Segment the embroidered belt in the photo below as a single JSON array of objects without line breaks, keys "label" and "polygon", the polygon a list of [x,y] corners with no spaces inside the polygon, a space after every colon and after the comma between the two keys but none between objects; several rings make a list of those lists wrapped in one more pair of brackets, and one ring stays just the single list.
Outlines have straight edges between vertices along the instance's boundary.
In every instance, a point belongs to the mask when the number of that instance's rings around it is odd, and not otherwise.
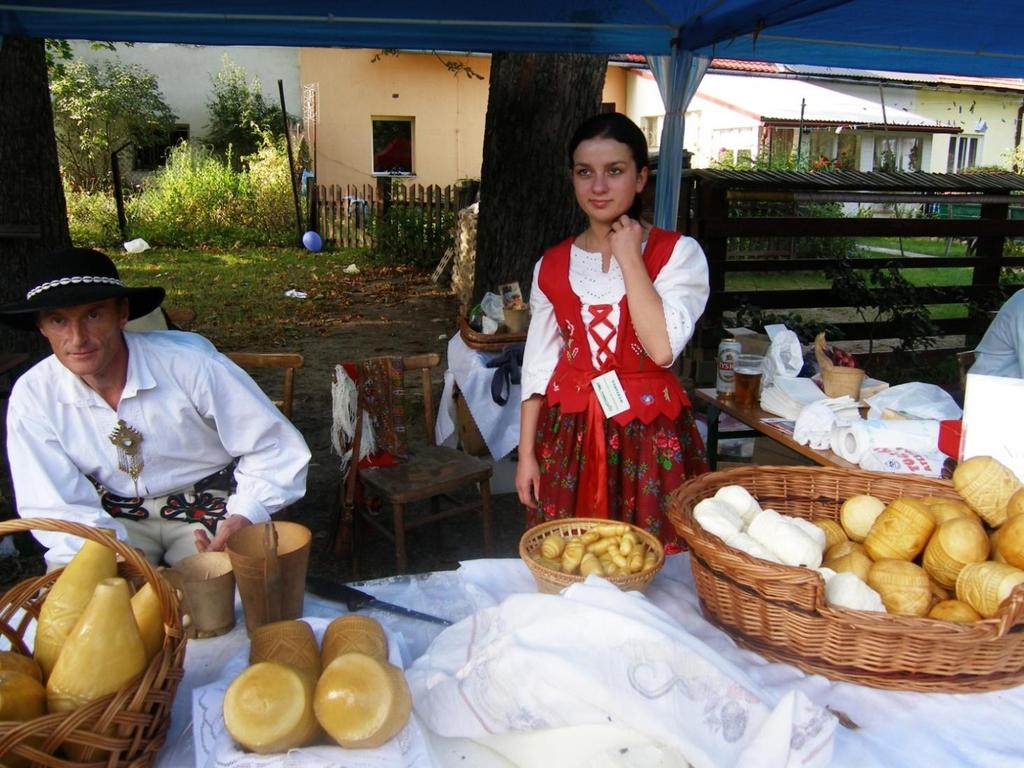
[{"label": "embroidered belt", "polygon": [[203,525],[211,534],[215,534],[218,523],[226,516],[227,499],[235,486],[232,464],[195,483],[193,487],[166,495],[143,497],[123,497],[113,494],[94,480],[103,509],[113,517],[139,521],[151,518]]}]

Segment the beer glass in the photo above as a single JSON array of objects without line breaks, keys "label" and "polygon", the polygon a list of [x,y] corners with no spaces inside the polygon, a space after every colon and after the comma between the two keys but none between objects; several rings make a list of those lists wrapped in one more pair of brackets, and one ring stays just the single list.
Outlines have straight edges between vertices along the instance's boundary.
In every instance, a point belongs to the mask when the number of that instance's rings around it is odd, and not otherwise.
[{"label": "beer glass", "polygon": [[735,403],[737,407],[747,408],[758,406],[763,368],[763,356],[751,354],[739,354],[736,358],[734,371],[735,375]]}]

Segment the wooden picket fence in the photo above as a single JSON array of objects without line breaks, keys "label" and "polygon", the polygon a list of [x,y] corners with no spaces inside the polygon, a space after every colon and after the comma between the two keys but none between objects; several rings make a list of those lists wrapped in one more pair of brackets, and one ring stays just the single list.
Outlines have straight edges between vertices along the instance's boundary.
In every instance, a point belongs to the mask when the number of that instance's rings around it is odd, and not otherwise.
[{"label": "wooden picket fence", "polygon": [[[457,191],[453,186],[403,184],[383,179],[377,185],[309,185],[307,191],[310,216],[309,227],[317,231],[325,243],[338,247],[364,247],[376,250],[395,246],[396,228],[402,230],[399,246],[410,261],[422,263],[439,260],[454,234],[452,229],[459,203]],[[392,210],[402,215],[388,217]],[[385,228],[384,223],[391,221],[391,226]]]}]

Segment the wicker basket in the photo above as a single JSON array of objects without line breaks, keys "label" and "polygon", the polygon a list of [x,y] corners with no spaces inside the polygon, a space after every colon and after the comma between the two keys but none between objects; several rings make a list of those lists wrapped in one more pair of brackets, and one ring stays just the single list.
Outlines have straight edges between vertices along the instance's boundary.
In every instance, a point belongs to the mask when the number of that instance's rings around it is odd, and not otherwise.
[{"label": "wicker basket", "polygon": [[745,487],[763,506],[808,519],[837,519],[843,500],[857,494],[870,494],[886,502],[901,496],[932,496],[959,498],[950,482],[902,475],[812,467],[748,467],[704,474],[673,492],[667,512],[676,529],[691,547],[691,566],[704,615],[740,643],[768,657],[832,679],[897,690],[977,692],[1013,687],[1024,682],[1024,586],[1018,586],[993,619],[961,624],[937,620],[849,610],[826,605],[822,578],[814,570],[779,565],[752,557],[730,547],[696,523],[691,512],[700,500],[713,496],[720,487],[735,484]]},{"label": "wicker basket", "polygon": [[[584,581],[585,576],[568,574],[549,568],[535,560],[532,555],[539,550],[544,539],[551,533],[557,533],[566,538],[581,535],[594,526],[618,522],[613,520],[593,518],[566,518],[538,524],[526,531],[520,540],[519,554],[533,575],[540,593],[556,594],[572,584]],[[605,577],[622,590],[634,590],[643,591],[663,567],[665,558],[663,546],[656,537],[644,530],[630,524],[631,529],[645,546],[657,554],[657,560],[653,568],[640,573]]]},{"label": "wicker basket", "polygon": [[[87,765],[111,768],[143,768],[152,765],[167,736],[174,694],[182,677],[186,641],[182,630],[179,597],[134,548],[122,542],[113,540],[96,529],[76,523],[42,519],[21,519],[0,522],[0,536],[30,530],[66,533],[106,544],[119,555],[118,574],[131,581],[145,580],[152,584],[160,601],[166,636],[163,647],[153,658],[145,671],[118,691],[70,712],[51,714],[25,722],[0,722],[0,763],[9,764],[18,756],[28,764],[50,768],[73,768]],[[26,632],[35,626],[44,597],[61,572],[57,570],[40,577],[23,581],[0,596],[0,630],[12,650],[32,654],[25,641]]]},{"label": "wicker basket", "polygon": [[839,366],[835,365],[825,353],[825,337],[823,332],[816,337],[814,347],[816,359],[820,369],[822,381],[822,387],[826,395],[831,398],[849,396],[855,400],[859,400],[861,385],[866,375],[864,369]]},{"label": "wicker basket", "polygon": [[460,316],[458,322],[460,334],[467,347],[480,351],[491,352],[499,352],[511,345],[525,342],[526,336],[525,331],[515,333],[506,331],[492,334],[485,334],[472,328],[468,323],[465,317]]}]

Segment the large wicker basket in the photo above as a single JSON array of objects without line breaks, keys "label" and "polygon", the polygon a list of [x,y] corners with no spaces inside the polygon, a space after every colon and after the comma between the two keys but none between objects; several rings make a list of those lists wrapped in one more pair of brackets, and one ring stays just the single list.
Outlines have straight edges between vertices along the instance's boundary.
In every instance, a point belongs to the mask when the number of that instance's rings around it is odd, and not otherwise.
[{"label": "large wicker basket", "polygon": [[704,615],[743,645],[763,655],[833,679],[898,690],[978,692],[1012,687],[1024,682],[1024,586],[1017,587],[994,618],[966,624],[843,609],[826,605],[822,578],[814,570],[779,565],[752,557],[726,545],[717,537],[704,531],[691,515],[695,505],[726,485],[743,485],[765,507],[810,519],[837,519],[843,500],[857,494],[870,494],[886,502],[901,496],[932,496],[959,498],[950,482],[902,475],[812,467],[768,467],[760,466],[709,473],[692,480],[671,495],[668,515],[691,549],[691,565]]},{"label": "large wicker basket", "polygon": [[[520,557],[531,571],[540,592],[554,595],[572,584],[584,581],[585,577],[577,574],[566,574],[550,568],[535,560],[532,555],[539,551],[543,540],[552,533],[557,533],[565,538],[581,535],[594,526],[617,522],[613,520],[593,518],[565,518],[542,523],[527,530],[521,538],[519,548]],[[664,548],[656,537],[641,528],[630,524],[630,528],[643,545],[656,553],[657,558],[654,567],[636,574],[608,576],[607,580],[622,589],[643,591],[650,583],[664,565]]]},{"label": "large wicker basket", "polygon": [[[105,544],[119,555],[119,574],[130,581],[145,580],[152,584],[160,601],[166,636],[163,647],[153,658],[145,671],[118,691],[70,712],[51,714],[25,722],[0,722],[0,764],[11,764],[18,755],[28,765],[49,768],[74,768],[87,765],[111,768],[144,768],[152,764],[167,735],[174,696],[182,676],[186,641],[183,633],[179,597],[134,548],[81,524],[45,519],[22,519],[0,522],[0,536],[30,530],[66,533]],[[0,631],[11,649],[31,655],[25,634],[35,626],[43,599],[62,571],[57,570],[43,576],[23,581],[0,596]]]}]

